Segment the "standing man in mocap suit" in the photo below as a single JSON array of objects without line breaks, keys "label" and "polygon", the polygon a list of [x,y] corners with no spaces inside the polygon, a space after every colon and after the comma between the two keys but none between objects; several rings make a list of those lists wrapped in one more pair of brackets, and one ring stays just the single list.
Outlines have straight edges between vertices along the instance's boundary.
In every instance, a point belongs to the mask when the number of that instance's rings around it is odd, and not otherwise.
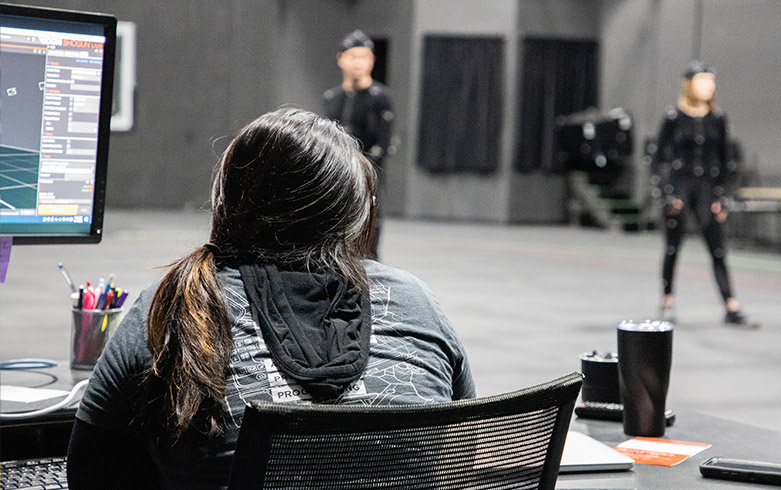
[{"label": "standing man in mocap suit", "polygon": [[390,93],[386,86],[372,79],[371,74],[375,61],[374,42],[360,30],[356,30],[343,39],[337,57],[337,62],[343,74],[342,83],[324,92],[324,115],[330,119],[340,122],[348,133],[360,141],[365,156],[373,162],[379,175],[378,198],[376,207],[377,217],[372,248],[372,254],[376,259],[380,232],[380,218],[383,213],[384,182],[383,175],[383,163],[390,144],[392,125],[394,115]]}]

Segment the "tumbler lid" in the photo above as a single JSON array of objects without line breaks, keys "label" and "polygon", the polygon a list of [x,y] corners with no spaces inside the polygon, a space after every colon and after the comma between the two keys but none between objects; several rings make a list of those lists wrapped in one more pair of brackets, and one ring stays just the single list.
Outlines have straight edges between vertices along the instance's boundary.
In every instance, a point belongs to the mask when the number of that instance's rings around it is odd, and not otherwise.
[{"label": "tumbler lid", "polygon": [[602,352],[595,350],[591,352],[582,352],[579,359],[594,362],[618,362],[618,357],[617,353],[609,352]]},{"label": "tumbler lid", "polygon": [[643,332],[664,332],[673,330],[673,326],[672,323],[666,321],[652,320],[647,320],[637,323],[632,320],[625,320],[618,324],[617,328],[620,330]]}]

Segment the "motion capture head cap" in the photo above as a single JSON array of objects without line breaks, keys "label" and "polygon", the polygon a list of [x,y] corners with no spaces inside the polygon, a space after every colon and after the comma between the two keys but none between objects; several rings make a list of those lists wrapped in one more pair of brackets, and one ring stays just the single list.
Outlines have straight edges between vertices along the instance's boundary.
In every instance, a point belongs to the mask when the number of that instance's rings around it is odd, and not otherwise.
[{"label": "motion capture head cap", "polygon": [[700,73],[709,73],[713,74],[715,73],[713,69],[701,61],[699,60],[692,60],[688,65],[682,76],[686,79],[692,79],[696,75]]},{"label": "motion capture head cap", "polygon": [[356,47],[362,47],[369,48],[373,53],[374,49],[374,44],[372,40],[360,30],[355,30],[344,38],[341,43],[339,51],[340,53]]}]

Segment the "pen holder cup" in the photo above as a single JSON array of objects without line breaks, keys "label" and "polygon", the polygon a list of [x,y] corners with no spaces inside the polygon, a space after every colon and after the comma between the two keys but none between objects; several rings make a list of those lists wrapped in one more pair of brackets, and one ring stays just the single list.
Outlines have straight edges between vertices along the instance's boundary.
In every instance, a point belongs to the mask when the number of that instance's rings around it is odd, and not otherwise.
[{"label": "pen holder cup", "polygon": [[585,377],[582,387],[581,397],[583,401],[610,403],[621,403],[618,373],[618,354],[609,352],[605,353],[594,351],[592,352],[585,352],[580,355],[581,363],[581,371]]},{"label": "pen holder cup", "polygon": [[102,310],[85,310],[72,308],[71,335],[71,354],[70,363],[71,369],[84,370],[92,370],[102,352],[111,333],[115,330],[122,312],[121,308]]}]

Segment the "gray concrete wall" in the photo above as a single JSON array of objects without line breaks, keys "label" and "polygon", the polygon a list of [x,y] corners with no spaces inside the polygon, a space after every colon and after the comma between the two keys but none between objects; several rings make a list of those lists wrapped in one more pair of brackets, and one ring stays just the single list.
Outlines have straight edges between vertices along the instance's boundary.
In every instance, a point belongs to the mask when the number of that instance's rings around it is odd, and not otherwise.
[{"label": "gray concrete wall", "polygon": [[[111,13],[121,20],[135,22],[137,26],[137,88],[135,100],[135,124],[130,132],[111,134],[107,203],[113,207],[208,208],[209,183],[216,158],[235,131],[262,113],[287,104],[319,112],[322,92],[342,79],[335,60],[338,43],[344,35],[359,26],[370,34],[390,38],[390,85],[399,80],[401,97],[406,98],[404,83],[407,70],[410,2],[402,1],[389,5],[379,0],[348,2],[337,0],[229,0],[218,2],[207,0],[180,0],[123,2],[107,0],[10,0],[14,3],[34,3],[39,6]],[[392,195],[403,200],[403,192]]]},{"label": "gray concrete wall", "polygon": [[717,71],[717,102],[729,116],[735,135],[742,141],[751,161],[755,160],[764,185],[781,186],[781,80],[781,2],[773,0],[710,0],[704,3],[702,52],[703,58],[714,65]]},{"label": "gray concrete wall", "polygon": [[[600,21],[598,3],[591,1],[552,0],[554,1],[520,1],[517,19],[518,37],[514,44],[516,49],[520,49],[519,43],[525,37],[562,38],[580,40],[591,40],[598,39]],[[538,172],[520,173],[512,171],[508,174],[509,190],[507,198],[507,221],[514,223],[558,223],[567,220],[566,207],[568,195],[565,177],[561,175],[550,175]],[[522,53],[517,53],[519,62],[513,64],[514,73],[518,77],[514,80],[510,93],[514,93],[511,108],[512,134],[510,161],[514,161],[517,142],[514,138],[518,130],[517,125],[520,118],[520,107],[519,99],[522,93],[522,75],[519,70],[518,63],[523,63]]]},{"label": "gray concrete wall", "polygon": [[[506,216],[506,206],[508,191],[509,158],[511,154],[511,109],[514,98],[509,88],[514,86],[514,63],[516,48],[512,43],[517,29],[515,22],[518,2],[514,0],[500,0],[488,2],[475,2],[471,0],[419,0],[414,3],[414,26],[411,56],[411,92],[407,105],[409,115],[407,124],[412,130],[404,150],[408,161],[413,162],[407,175],[408,198],[404,214],[413,217],[486,220],[504,220]],[[499,36],[505,39],[504,96],[503,133],[501,137],[500,165],[497,173],[487,176],[463,175],[431,175],[418,167],[417,156],[420,98],[422,87],[421,69],[423,52],[423,38],[428,35],[482,36]]]},{"label": "gray concrete wall", "polygon": [[[518,76],[518,41],[527,35],[601,40],[602,60],[600,100],[603,108],[623,106],[635,114],[637,142],[655,133],[665,105],[675,101],[681,69],[692,56],[697,0],[393,0],[182,0],[121,2],[116,0],[12,0],[10,2],[107,12],[137,24],[137,87],[134,130],[112,135],[108,203],[112,207],[199,208],[208,202],[208,185],[216,155],[235,131],[257,115],[286,104],[319,111],[321,92],[340,81],[335,61],[335,49],[344,34],[358,27],[389,40],[388,78],[397,106],[395,134],[399,137],[399,152],[387,161],[387,210],[393,214],[414,217],[524,222],[549,220],[557,213],[563,197],[561,183],[542,175],[523,176],[512,171],[520,91]],[[505,89],[499,172],[490,176],[432,176],[418,169],[416,159],[423,36],[436,34],[501,36],[505,39]],[[718,101],[730,117],[734,129],[767,182],[781,185],[781,166],[776,162],[780,149],[781,112],[778,79],[781,39],[781,3],[771,0],[710,0],[703,2],[702,55],[718,69]],[[635,183],[638,191],[647,187],[641,170]]]},{"label": "gray concrete wall", "polygon": [[[37,0],[33,2],[12,0],[16,3],[33,3],[42,6],[111,13],[121,20],[135,22],[137,27],[137,88],[135,100],[135,124],[130,132],[111,134],[107,200],[109,207],[133,207],[200,208],[208,202],[208,188],[214,161],[212,144],[249,119],[249,113],[257,114],[270,106],[269,94],[260,83],[251,91],[245,80],[262,78],[264,63],[269,66],[270,62],[263,44],[246,50],[250,38],[267,39],[268,26],[263,30],[265,18],[258,2],[235,0],[218,4],[207,0],[184,0],[123,2],[102,0]],[[257,30],[247,28],[240,33],[234,28],[237,17],[257,26]]]}]

